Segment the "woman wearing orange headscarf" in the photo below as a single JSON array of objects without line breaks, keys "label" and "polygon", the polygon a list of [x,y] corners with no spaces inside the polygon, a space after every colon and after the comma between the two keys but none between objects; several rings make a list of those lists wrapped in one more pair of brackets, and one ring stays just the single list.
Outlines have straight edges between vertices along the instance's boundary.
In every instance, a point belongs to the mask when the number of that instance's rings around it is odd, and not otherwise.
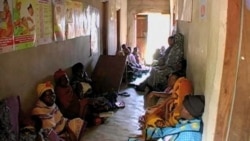
[{"label": "woman wearing orange headscarf", "polygon": [[69,79],[65,71],[64,71],[60,69],[54,73],[54,79],[56,83],[55,89],[55,93],[57,98],[57,102],[59,107],[62,111],[65,116],[69,118],[72,118],[79,117],[84,119],[88,111],[88,106],[89,102],[87,98],[81,99],[78,98],[76,94],[73,93],[73,90],[69,82]]},{"label": "woman wearing orange headscarf", "polygon": [[[191,94],[192,92],[192,85],[190,81],[187,78],[183,77],[179,77],[174,84],[172,91],[171,89],[171,94],[162,102],[153,108],[150,109],[146,112],[145,117],[145,125],[143,126],[150,127],[159,127],[174,126],[178,121],[180,115],[180,111],[182,107],[182,102],[185,96]],[[177,74],[175,74],[173,72],[172,76]]]}]

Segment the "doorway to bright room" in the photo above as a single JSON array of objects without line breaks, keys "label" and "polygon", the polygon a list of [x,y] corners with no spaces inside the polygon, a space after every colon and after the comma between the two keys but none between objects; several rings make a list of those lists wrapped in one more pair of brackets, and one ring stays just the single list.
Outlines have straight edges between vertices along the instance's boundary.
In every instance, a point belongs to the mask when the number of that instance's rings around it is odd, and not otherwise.
[{"label": "doorway to bright room", "polygon": [[154,13],[141,13],[143,14],[138,14],[136,19],[136,42],[141,54],[141,56],[145,63],[150,65],[152,63],[153,59],[153,55],[156,49],[160,48],[164,45],[167,50],[168,44],[168,38],[170,35],[170,15],[168,14]]}]

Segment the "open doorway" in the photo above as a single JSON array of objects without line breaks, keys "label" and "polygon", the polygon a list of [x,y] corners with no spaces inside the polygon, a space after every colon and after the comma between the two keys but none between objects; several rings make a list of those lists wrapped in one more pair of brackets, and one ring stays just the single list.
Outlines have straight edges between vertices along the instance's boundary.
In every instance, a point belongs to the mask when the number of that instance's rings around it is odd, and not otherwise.
[{"label": "open doorway", "polygon": [[153,60],[153,55],[155,51],[157,48],[161,48],[164,45],[167,50],[168,44],[168,38],[170,35],[170,15],[168,14],[154,13],[144,13],[142,14],[138,14],[136,20],[136,39],[137,48],[138,46],[141,53],[141,56],[146,64],[151,64]]}]

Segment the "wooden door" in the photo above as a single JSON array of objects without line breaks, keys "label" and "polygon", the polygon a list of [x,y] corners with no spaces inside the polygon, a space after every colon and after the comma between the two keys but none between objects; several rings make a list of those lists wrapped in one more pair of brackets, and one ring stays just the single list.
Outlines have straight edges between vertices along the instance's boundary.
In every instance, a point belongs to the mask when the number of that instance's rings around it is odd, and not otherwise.
[{"label": "wooden door", "polygon": [[250,139],[250,43],[249,39],[250,35],[250,8],[248,11],[245,5],[241,8],[243,8],[243,15],[242,13],[243,21],[242,25],[241,23],[242,29],[241,31],[242,39],[240,42],[240,46],[239,50],[240,52],[238,62],[238,68],[236,86],[235,94],[232,112],[231,115],[231,119],[229,129],[228,140],[231,141],[249,141]]},{"label": "wooden door", "polygon": [[148,25],[147,20],[147,15],[137,15],[136,22],[136,42],[137,46],[139,49],[140,54],[142,58],[146,58],[144,57],[145,55],[146,46],[147,36],[147,31],[148,27],[147,29]]}]

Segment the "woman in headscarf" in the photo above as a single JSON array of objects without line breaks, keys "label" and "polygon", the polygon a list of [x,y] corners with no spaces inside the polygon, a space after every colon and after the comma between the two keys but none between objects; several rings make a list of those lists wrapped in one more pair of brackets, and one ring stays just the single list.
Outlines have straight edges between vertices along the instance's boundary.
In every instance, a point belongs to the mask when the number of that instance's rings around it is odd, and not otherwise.
[{"label": "woman in headscarf", "polygon": [[164,59],[165,61],[164,65],[156,67],[154,67],[151,69],[149,77],[138,86],[137,87],[136,89],[139,91],[144,91],[147,86],[148,86],[153,89],[157,87],[159,85],[163,85],[165,86],[167,81],[165,76],[170,74],[179,70],[178,64],[182,61],[184,52],[183,47],[184,38],[182,34],[178,33],[179,34],[174,35],[174,43],[165,59]]},{"label": "woman in headscarf", "polygon": [[80,83],[82,84],[82,88],[84,93],[82,94],[86,97],[87,95],[88,97],[91,96],[92,92],[92,81],[90,77],[88,75],[84,69],[84,65],[80,62],[79,62],[75,64],[74,64],[71,69],[72,71],[72,77],[70,81],[70,83],[72,87],[74,92],[76,93],[77,89],[78,86],[76,86]]},{"label": "woman in headscarf", "polygon": [[43,135],[46,137],[49,137],[52,130],[56,132],[59,136],[63,138],[67,141],[77,141],[84,127],[84,122],[83,120],[79,118],[75,118],[70,120],[64,117],[55,103],[56,97],[54,91],[53,86],[50,82],[46,82],[46,83],[39,84],[37,88],[38,101],[37,101],[35,106],[32,111],[32,115],[39,118],[40,119],[42,124],[41,126]]},{"label": "woman in headscarf", "polygon": [[73,90],[69,82],[69,79],[65,71],[64,71],[60,69],[54,73],[54,79],[56,84],[55,88],[55,92],[57,100],[57,103],[59,107],[63,114],[64,115],[68,118],[74,118],[79,117],[83,119],[85,119],[86,114],[88,113],[88,109],[89,99],[85,98],[81,99],[78,98],[76,94],[74,94]]},{"label": "woman in headscarf", "polygon": [[173,127],[158,128],[152,127],[147,128],[145,132],[146,140],[146,141],[151,140],[156,140],[160,139],[166,141],[201,141],[202,139],[202,135],[203,125],[201,117],[204,111],[205,103],[205,99],[204,95],[187,95],[184,100],[180,115],[180,119],[177,124]]},{"label": "woman in headscarf", "polygon": [[163,127],[174,126],[178,123],[178,119],[179,119],[183,100],[185,96],[191,94],[193,90],[191,82],[186,78],[177,72],[176,72],[171,75],[170,76],[170,80],[171,78],[176,79],[171,82],[171,83],[175,83],[174,84],[169,94],[164,94],[167,95],[167,96],[161,100],[158,104],[149,108],[146,112],[144,119],[145,123],[142,123],[143,127],[147,128],[148,127]]}]

